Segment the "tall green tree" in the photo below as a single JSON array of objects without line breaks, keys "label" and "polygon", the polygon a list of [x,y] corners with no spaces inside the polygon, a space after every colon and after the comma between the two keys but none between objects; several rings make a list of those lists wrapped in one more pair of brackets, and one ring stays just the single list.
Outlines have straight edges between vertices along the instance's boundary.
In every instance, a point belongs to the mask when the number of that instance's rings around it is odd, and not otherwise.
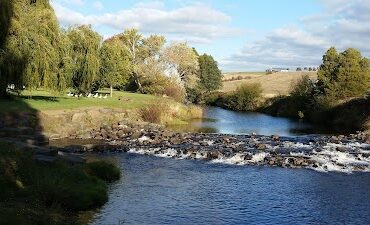
[{"label": "tall green tree", "polygon": [[71,42],[72,51],[71,52],[72,61],[74,66],[72,68],[72,84],[73,88],[79,92],[83,93],[87,93],[91,91],[94,83],[97,81],[100,70],[100,50],[102,39],[100,35],[96,32],[92,30],[90,26],[83,25],[78,27],[71,28],[68,32],[68,36]]},{"label": "tall green tree", "polygon": [[6,94],[6,89],[8,81],[8,74],[5,73],[4,62],[6,50],[6,41],[8,37],[10,27],[11,23],[11,18],[13,15],[13,1],[11,0],[0,0],[0,98],[5,96]]},{"label": "tall green tree", "polygon": [[218,69],[218,64],[211,55],[204,54],[199,57],[199,84],[201,88],[202,89],[207,92],[211,92],[212,91],[217,90],[222,87],[222,74],[219,68]]},{"label": "tall green tree", "polygon": [[338,98],[357,97],[363,95],[370,87],[370,67],[369,60],[363,57],[357,49],[350,48],[339,54],[336,52],[335,48],[330,48],[323,57],[323,63],[320,67],[318,74],[319,83],[325,94]]},{"label": "tall green tree", "polygon": [[112,98],[113,92],[113,87],[123,86],[127,84],[131,73],[130,63],[127,51],[124,48],[121,42],[117,38],[113,37],[113,38],[106,40],[103,44],[101,50],[101,82],[106,85],[110,86],[110,95]]},{"label": "tall green tree", "polygon": [[66,73],[63,73],[66,62],[64,56],[66,45],[65,36],[61,30],[54,12],[48,0],[34,0],[32,1],[22,0],[16,1],[9,1],[13,10],[12,11],[9,30],[6,38],[7,40],[3,48],[4,52],[2,67],[1,71],[8,82],[15,83],[18,87],[25,84],[27,88],[32,89],[42,87],[54,90],[60,90],[65,88]]},{"label": "tall green tree", "polygon": [[318,72],[318,76],[319,84],[323,91],[328,88],[330,84],[334,82],[336,78],[336,70],[338,66],[339,53],[337,51],[335,47],[330,47],[324,55],[322,59],[323,63],[322,63]]}]

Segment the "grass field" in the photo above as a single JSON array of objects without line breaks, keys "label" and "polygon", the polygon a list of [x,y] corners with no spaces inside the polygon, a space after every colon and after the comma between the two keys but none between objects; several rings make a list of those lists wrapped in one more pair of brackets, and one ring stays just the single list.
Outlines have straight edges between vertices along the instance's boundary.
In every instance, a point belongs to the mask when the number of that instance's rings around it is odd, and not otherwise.
[{"label": "grass field", "polygon": [[[134,93],[115,91],[112,98],[108,97],[107,99],[91,98],[81,97],[83,98],[69,97],[65,94],[62,96],[56,96],[47,91],[39,90],[31,92],[26,91],[22,92],[20,96],[14,96],[15,100],[0,100],[0,112],[23,111],[29,111],[36,110],[40,111],[51,110],[58,110],[71,109],[95,107],[104,108],[109,108],[130,109],[139,108],[151,103],[156,100],[162,99],[163,98],[154,96]],[[109,90],[103,90],[98,92],[103,94],[109,94]]]},{"label": "grass field", "polygon": [[259,76],[266,75],[266,72],[230,72],[232,73],[227,73],[223,74],[223,81],[228,80],[240,78],[244,79],[248,79],[252,78],[256,76]]},{"label": "grass field", "polygon": [[252,83],[258,83],[262,84],[263,94],[266,97],[273,97],[279,95],[284,95],[288,94],[292,85],[303,75],[308,74],[312,80],[317,79],[317,72],[295,72],[267,74],[263,72],[242,72],[238,73],[230,73],[224,74],[224,80],[232,79],[232,77],[236,78],[239,76],[244,78],[240,80],[228,81],[223,81],[223,85],[222,92],[230,92],[236,89],[240,84],[245,83],[251,84]]}]

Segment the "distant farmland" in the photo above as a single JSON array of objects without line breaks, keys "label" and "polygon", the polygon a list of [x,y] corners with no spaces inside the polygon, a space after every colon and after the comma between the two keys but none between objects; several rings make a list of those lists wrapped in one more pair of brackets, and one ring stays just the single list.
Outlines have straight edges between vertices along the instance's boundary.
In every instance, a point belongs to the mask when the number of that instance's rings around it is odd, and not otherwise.
[{"label": "distant farmland", "polygon": [[280,94],[284,95],[288,94],[292,85],[301,77],[307,73],[313,81],[317,79],[317,72],[284,72],[271,74],[267,74],[263,72],[239,72],[237,73],[226,73],[224,74],[222,91],[229,92],[235,90],[240,84],[245,83],[261,83],[263,89],[263,93],[265,97],[272,97],[276,96]]}]

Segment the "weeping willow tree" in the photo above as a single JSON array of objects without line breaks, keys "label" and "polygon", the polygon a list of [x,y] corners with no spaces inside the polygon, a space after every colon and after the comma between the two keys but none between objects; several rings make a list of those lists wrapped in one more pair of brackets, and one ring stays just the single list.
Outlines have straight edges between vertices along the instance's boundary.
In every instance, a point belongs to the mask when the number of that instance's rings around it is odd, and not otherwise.
[{"label": "weeping willow tree", "polygon": [[123,47],[121,42],[116,38],[114,37],[104,41],[103,45],[101,49],[101,76],[100,80],[104,85],[108,85],[110,88],[110,94],[112,98],[113,92],[113,87],[123,86],[127,84],[131,73],[130,63],[127,51]]},{"label": "weeping willow tree", "polygon": [[69,79],[69,74],[67,69],[72,61],[68,59],[69,51],[68,53],[69,43],[67,37],[61,30],[53,10],[48,0],[13,0],[11,3],[13,10],[10,21],[10,26],[6,36],[5,53],[3,61],[2,71],[7,78],[7,82],[15,83],[18,87],[24,85],[30,90],[41,87],[56,91],[60,91],[64,90]]},{"label": "weeping willow tree", "polygon": [[91,91],[94,84],[98,78],[100,67],[100,62],[99,53],[101,45],[102,39],[100,35],[91,29],[91,27],[83,25],[84,26],[74,27],[67,31],[67,34],[70,40],[72,49],[71,53],[72,61],[73,65],[71,69],[72,73],[72,85],[75,90],[81,93],[87,93]]},{"label": "weeping willow tree", "polygon": [[0,0],[0,97],[4,97],[6,94],[6,88],[8,81],[9,78],[7,73],[6,73],[4,65],[4,61],[6,53],[6,41],[8,36],[10,25],[11,18],[13,14],[13,2],[10,0]]}]

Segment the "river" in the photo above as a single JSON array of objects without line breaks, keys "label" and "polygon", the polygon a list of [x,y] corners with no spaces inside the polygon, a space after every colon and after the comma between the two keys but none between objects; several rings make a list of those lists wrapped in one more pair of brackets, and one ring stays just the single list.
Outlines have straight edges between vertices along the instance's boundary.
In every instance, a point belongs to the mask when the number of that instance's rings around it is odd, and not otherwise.
[{"label": "river", "polygon": [[[242,224],[370,224],[370,173],[354,173],[350,174],[331,172],[324,173],[306,169],[293,169],[257,166],[240,166],[220,164],[213,162],[161,158],[145,155],[125,153],[109,155],[115,159],[122,170],[123,178],[118,182],[110,186],[109,194],[110,198],[108,203],[96,214],[92,224],[97,225],[141,224]],[[301,131],[310,128],[308,124],[283,118],[278,118],[256,113],[239,113],[216,108],[207,108],[205,112],[206,119],[195,121],[189,126],[175,128],[185,130],[197,130],[218,133],[234,134],[255,133],[262,135],[296,136],[313,133]]]},{"label": "river", "polygon": [[319,131],[313,128],[310,124],[300,121],[279,117],[275,117],[261,113],[251,112],[237,112],[215,107],[206,107],[204,110],[204,118],[192,120],[189,125],[181,125],[169,126],[173,129],[183,131],[198,131],[208,133],[238,134],[250,134],[255,133],[261,135],[296,136],[319,133]]},{"label": "river", "polygon": [[267,167],[245,166],[237,166],[207,163],[200,161],[178,160],[131,154],[115,155],[123,172],[123,178],[117,183],[110,187],[110,200],[96,215],[93,225],[118,225],[120,220],[124,224],[182,224],[186,225],[193,224],[336,224],[370,224],[370,173],[357,173],[350,175],[339,173],[321,173],[304,169],[287,169]]}]

